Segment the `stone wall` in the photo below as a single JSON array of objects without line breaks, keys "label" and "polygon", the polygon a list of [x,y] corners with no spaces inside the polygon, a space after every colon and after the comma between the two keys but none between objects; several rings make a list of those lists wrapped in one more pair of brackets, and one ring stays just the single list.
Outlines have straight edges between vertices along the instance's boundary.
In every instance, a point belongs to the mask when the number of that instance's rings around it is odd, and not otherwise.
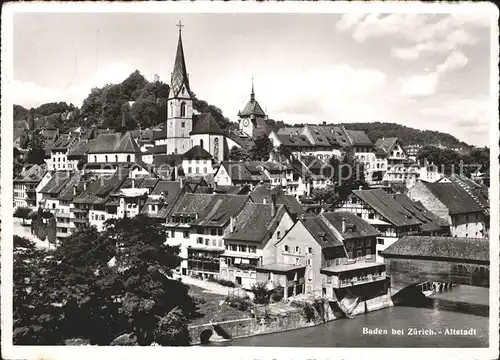
[{"label": "stone wall", "polygon": [[[268,319],[261,319],[251,318],[227,321],[215,325],[223,329],[217,334],[214,328],[211,324],[196,325],[189,328],[192,345],[200,344],[200,337],[203,331],[207,330],[213,331],[212,340],[217,339],[226,338],[225,333],[231,338],[238,338],[292,330],[313,326],[335,320],[342,316],[334,311],[333,304],[325,301],[322,312],[315,311],[315,316],[314,320],[308,322],[301,309],[281,316],[273,316]],[[355,314],[360,314],[388,307],[393,305],[390,297],[388,294],[365,301],[360,302],[355,309]]]}]

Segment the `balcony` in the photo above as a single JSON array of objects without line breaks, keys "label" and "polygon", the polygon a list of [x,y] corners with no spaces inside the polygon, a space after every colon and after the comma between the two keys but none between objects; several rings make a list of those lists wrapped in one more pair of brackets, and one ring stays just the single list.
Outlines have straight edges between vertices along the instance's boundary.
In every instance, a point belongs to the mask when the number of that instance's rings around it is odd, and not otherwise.
[{"label": "balcony", "polygon": [[369,275],[357,277],[349,279],[343,279],[337,282],[333,281],[331,285],[335,288],[346,288],[348,287],[360,285],[373,282],[384,280],[386,279],[385,273],[381,273],[383,274],[375,275]]},{"label": "balcony", "polygon": [[81,218],[75,218],[77,217],[73,218],[72,220],[75,224],[78,223],[88,223],[89,219],[87,217]]},{"label": "balcony", "polygon": [[234,263],[228,266],[229,269],[246,270],[256,270],[256,269],[258,266],[258,264],[244,264],[242,263],[238,264],[234,264]]},{"label": "balcony", "polygon": [[74,208],[70,208],[70,212],[77,213],[87,213],[89,210],[90,209]]},{"label": "balcony", "polygon": [[72,227],[70,222],[57,222],[56,225],[59,228],[68,228]]},{"label": "balcony", "polygon": [[71,213],[69,212],[57,212],[56,215],[57,218],[71,218]]},{"label": "balcony", "polygon": [[220,268],[220,264],[219,261],[214,261],[215,259],[207,261],[208,260],[196,260],[188,259],[188,268],[189,270],[200,271],[216,273],[219,273]]},{"label": "balcony", "polygon": [[261,256],[256,253],[246,252],[242,252],[229,250],[225,250],[224,252],[224,256],[229,257],[243,258],[252,259],[257,259]]}]

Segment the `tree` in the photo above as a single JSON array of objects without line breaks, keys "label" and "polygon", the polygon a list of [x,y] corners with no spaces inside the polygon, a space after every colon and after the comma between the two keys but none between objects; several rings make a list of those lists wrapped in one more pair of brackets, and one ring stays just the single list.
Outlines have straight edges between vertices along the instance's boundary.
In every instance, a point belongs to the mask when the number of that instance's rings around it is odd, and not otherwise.
[{"label": "tree", "polygon": [[289,147],[288,147],[281,145],[277,148],[278,153],[279,153],[284,156],[288,159],[290,160],[291,159],[293,155],[292,152]]},{"label": "tree", "polygon": [[44,148],[45,144],[45,140],[43,136],[39,130],[27,131],[27,140],[26,147],[28,150],[26,157],[26,162],[30,164],[45,164],[45,150]]},{"label": "tree", "polygon": [[[91,344],[106,345],[123,343],[123,334],[127,334],[128,341],[142,345],[149,345],[155,342],[162,345],[189,345],[188,319],[195,317],[196,307],[188,293],[188,286],[169,278],[173,269],[180,264],[179,247],[166,246],[167,232],[162,225],[145,216],[138,216],[131,219],[116,219],[108,221],[103,232],[99,232],[93,227],[87,227],[62,240],[57,249],[52,251],[50,261],[45,261],[43,270],[36,279],[40,279],[39,299],[34,304],[39,305],[36,314],[31,313],[30,317],[22,316],[21,310],[25,311],[28,301],[16,302],[24,307],[18,307],[18,318],[15,331],[22,344],[63,344],[69,339],[87,339]],[[29,262],[17,261],[18,274],[25,274],[32,280],[28,270]],[[44,329],[33,326],[39,322],[51,327]],[[19,276],[18,282],[26,281]]]},{"label": "tree", "polygon": [[332,156],[329,160],[329,164],[333,169],[333,175],[337,186],[336,187],[337,201],[341,201],[347,197],[352,190],[367,186],[366,185],[365,176],[365,170],[363,164],[358,161],[354,155],[353,149],[349,149],[343,155],[342,159]]},{"label": "tree", "polygon": [[141,73],[137,70],[136,70],[126,78],[122,83],[124,93],[123,94],[126,100],[130,101],[134,100],[133,94],[138,90],[143,88],[147,83],[147,81]]},{"label": "tree", "polygon": [[23,225],[25,225],[25,219],[29,218],[30,215],[32,211],[29,207],[18,207],[15,211],[13,215],[15,217],[24,219],[23,220]]},{"label": "tree", "polygon": [[271,140],[267,137],[261,137],[254,140],[254,144],[250,150],[250,152],[251,160],[262,161],[267,161],[269,158],[270,153],[273,148],[273,144]]},{"label": "tree", "polygon": [[240,147],[234,146],[230,149],[229,155],[228,157],[230,161],[247,161],[251,159],[251,156],[249,152],[245,149]]},{"label": "tree", "polygon": [[270,293],[267,288],[266,283],[260,282],[256,282],[258,283],[253,284],[251,290],[254,295],[254,302],[258,304],[268,304],[269,302]]},{"label": "tree", "polygon": [[335,204],[338,198],[335,192],[335,187],[330,185],[324,188],[315,188],[312,190],[312,194],[313,200],[320,203],[321,204]]}]

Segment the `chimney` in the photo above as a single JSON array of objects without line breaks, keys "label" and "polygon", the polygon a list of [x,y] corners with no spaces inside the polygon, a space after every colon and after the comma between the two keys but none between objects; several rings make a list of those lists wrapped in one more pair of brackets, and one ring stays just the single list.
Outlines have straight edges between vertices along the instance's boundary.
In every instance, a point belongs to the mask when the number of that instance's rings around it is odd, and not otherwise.
[{"label": "chimney", "polygon": [[234,226],[235,220],[233,216],[231,216],[230,219],[230,231],[231,233],[234,232]]},{"label": "chimney", "polygon": [[77,185],[74,185],[73,188],[73,196],[76,196],[77,194]]},{"label": "chimney", "polygon": [[276,193],[274,193],[271,195],[272,201],[272,212],[271,214],[273,218],[275,217],[277,209],[276,199],[277,197]]},{"label": "chimney", "polygon": [[343,235],[346,231],[346,222],[344,218],[342,218],[342,233]]}]

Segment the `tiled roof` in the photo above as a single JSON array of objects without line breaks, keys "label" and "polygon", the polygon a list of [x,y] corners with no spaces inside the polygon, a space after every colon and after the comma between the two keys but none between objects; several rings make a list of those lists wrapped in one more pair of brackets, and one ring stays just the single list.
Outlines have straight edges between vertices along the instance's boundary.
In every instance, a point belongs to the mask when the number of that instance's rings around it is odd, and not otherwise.
[{"label": "tiled roof", "polygon": [[312,147],[313,145],[307,138],[305,135],[300,135],[299,131],[299,135],[283,134],[278,133],[277,136],[282,146],[289,147]]},{"label": "tiled roof", "polygon": [[153,160],[153,164],[157,166],[164,165],[166,164],[172,166],[177,166],[182,164],[182,155],[176,154],[158,154],[154,156]]},{"label": "tiled roof", "polygon": [[199,134],[205,134],[222,135],[224,134],[217,123],[215,119],[211,113],[202,113],[204,114],[199,114],[190,135]]},{"label": "tiled roof", "polygon": [[182,41],[181,32],[179,32],[178,44],[177,49],[173,72],[172,71],[170,89],[172,95],[169,97],[177,97],[182,89],[183,85],[185,86],[187,92],[190,93],[189,78],[187,74],[186,66],[184,56],[183,45]]},{"label": "tiled roof", "polygon": [[266,162],[265,162],[261,164],[264,168],[270,172],[280,172],[288,170],[292,169],[290,168],[292,167],[288,164],[284,163]]},{"label": "tiled roof", "polygon": [[[149,216],[157,218],[166,218],[175,204],[175,200],[179,197],[182,191],[180,182],[176,181],[171,181],[159,180],[154,188],[150,194],[153,197],[161,196],[161,199],[157,200],[154,200],[150,197],[146,202],[146,204],[140,212]],[[152,203],[159,204],[163,205],[158,212],[154,213],[149,213],[148,205]]]},{"label": "tiled roof", "polygon": [[102,134],[97,137],[95,144],[92,149],[89,150],[89,153],[93,154],[100,153],[140,153],[142,152],[130,133],[126,133],[123,136],[119,133],[114,133],[112,134]]},{"label": "tiled roof", "polygon": [[157,130],[153,130],[153,139],[156,140],[166,139],[168,137],[167,132],[167,127],[164,127],[164,128]]},{"label": "tiled roof", "polygon": [[252,177],[242,162],[228,161],[223,161],[221,164],[222,167],[224,167],[232,181],[251,181]]},{"label": "tiled roof", "polygon": [[51,194],[58,195],[63,188],[64,188],[66,184],[71,178],[71,173],[68,171],[55,171],[51,178],[47,183],[40,191],[40,193]]},{"label": "tiled roof", "polygon": [[182,155],[183,160],[184,159],[212,159],[212,155],[202,147],[200,145],[196,145]]},{"label": "tiled roof", "polygon": [[255,115],[259,117],[263,117],[266,115],[259,104],[256,100],[251,100],[246,104],[245,108],[238,114],[242,117],[247,117],[251,115]]},{"label": "tiled roof", "polygon": [[52,147],[52,150],[56,150],[58,149],[62,150],[67,149],[70,145],[72,141],[73,140],[66,136],[61,136],[54,144]]},{"label": "tiled roof", "polygon": [[371,190],[352,190],[353,194],[365,202],[386,219],[394,225],[398,227],[402,226],[419,225],[422,223],[390,195],[381,189],[373,189]]},{"label": "tiled roof", "polygon": [[317,216],[300,220],[308,231],[322,248],[336,247],[343,246],[343,243],[333,231],[329,227],[324,220]]},{"label": "tiled roof", "polygon": [[407,195],[403,194],[395,194],[394,197],[397,202],[398,202],[407,210],[420,220],[422,223],[421,229],[424,231],[436,231],[443,227],[449,226],[447,221],[437,216],[433,213],[424,207],[421,202],[416,202],[410,199]]},{"label": "tiled roof", "polygon": [[236,216],[243,208],[249,199],[248,196],[227,194],[197,194],[194,195],[201,195],[209,197],[210,201],[205,208],[198,213],[198,219],[193,223],[202,226],[223,226],[229,222],[231,217]]},{"label": "tiled roof", "polygon": [[108,175],[94,175],[92,179],[87,182],[87,189],[73,199],[74,203],[82,203],[105,204],[107,201],[110,194],[120,188],[127,177],[128,169],[119,168],[110,179]]},{"label": "tiled roof", "polygon": [[[367,237],[371,237],[380,235],[380,232],[355,214],[351,212],[338,211],[340,212],[325,212],[320,215],[324,217],[327,221],[339,231],[345,239],[362,238]],[[342,224],[343,220],[345,225],[345,232],[342,232]]]},{"label": "tiled roof", "polygon": [[292,215],[300,215],[304,213],[304,209],[294,196],[285,194],[280,187],[274,188],[269,184],[262,184],[255,187],[253,191],[250,193],[250,197],[254,202],[259,203],[263,203],[265,198],[267,203],[267,204],[271,204],[272,200],[271,194],[274,190],[276,193],[276,203],[279,205],[284,205],[287,209]]},{"label": "tiled roof", "polygon": [[[324,146],[331,147],[335,147],[339,146],[342,141],[339,141],[339,135],[335,133],[338,127],[331,125],[306,125],[305,128],[308,129],[312,137],[312,144],[315,146],[326,147]],[[343,131],[342,134],[343,137]]]},{"label": "tiled roof", "polygon": [[251,149],[255,144],[255,143],[252,138],[236,130],[231,130],[226,133],[226,137],[230,139],[240,146],[246,149]]},{"label": "tiled roof", "polygon": [[157,145],[150,148],[145,152],[143,153],[146,154],[167,154],[167,145],[165,144],[161,145]]},{"label": "tiled roof", "polygon": [[286,212],[284,206],[277,207],[275,216],[272,215],[272,205],[268,204],[261,204],[248,202],[238,215],[235,221],[233,231],[224,237],[224,239],[231,240],[236,240],[260,243],[265,242],[270,238],[278,226],[281,219]]},{"label": "tiled roof", "polygon": [[249,190],[248,186],[234,185],[235,186],[227,185],[217,185],[215,189],[214,188],[214,193],[227,194],[232,194],[239,195],[247,193]]},{"label": "tiled roof", "polygon": [[352,145],[357,146],[373,146],[372,142],[364,131],[350,130],[346,130],[347,133],[351,141]]},{"label": "tiled roof", "polygon": [[483,211],[483,207],[460,186],[455,183],[423,183],[432,193],[435,196],[448,208],[450,214],[466,213]]},{"label": "tiled roof", "polygon": [[489,241],[486,239],[480,239],[448,237],[412,236],[404,236],[383,251],[383,257],[390,257],[394,256],[415,257],[438,258],[455,260],[455,259],[489,262]]},{"label": "tiled roof", "polygon": [[38,183],[43,177],[46,174],[47,170],[45,165],[36,165],[36,164],[31,166],[27,169],[21,172],[14,180],[16,182],[23,182]]},{"label": "tiled roof", "polygon": [[398,140],[395,136],[391,138],[386,138],[378,139],[375,144],[376,152],[377,154],[384,155],[388,154],[394,146]]},{"label": "tiled roof", "polygon": [[[84,187],[84,184],[81,178],[81,174],[75,173],[69,180],[66,184],[64,188],[60,193],[58,199],[61,200],[69,201],[73,200],[74,197],[79,194],[83,191]],[[76,186],[76,195],[74,193],[74,186]]]}]

